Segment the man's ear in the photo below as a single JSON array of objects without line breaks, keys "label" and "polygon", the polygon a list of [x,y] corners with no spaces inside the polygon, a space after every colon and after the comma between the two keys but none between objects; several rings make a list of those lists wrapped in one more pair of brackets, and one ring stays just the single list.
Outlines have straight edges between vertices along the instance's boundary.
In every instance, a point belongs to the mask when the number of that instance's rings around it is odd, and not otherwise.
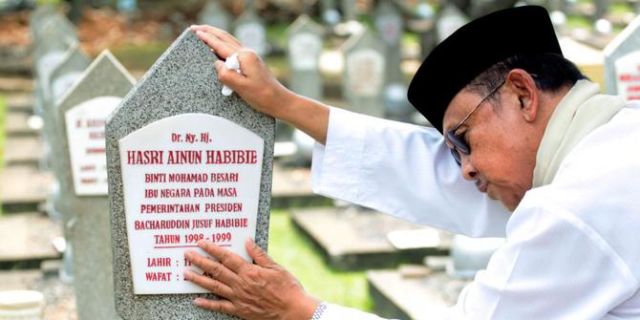
[{"label": "man's ear", "polygon": [[535,81],[532,75],[523,69],[512,69],[507,75],[506,80],[510,87],[512,89],[518,100],[521,112],[526,122],[531,122],[536,119],[539,107],[539,101],[538,90],[536,86]]}]

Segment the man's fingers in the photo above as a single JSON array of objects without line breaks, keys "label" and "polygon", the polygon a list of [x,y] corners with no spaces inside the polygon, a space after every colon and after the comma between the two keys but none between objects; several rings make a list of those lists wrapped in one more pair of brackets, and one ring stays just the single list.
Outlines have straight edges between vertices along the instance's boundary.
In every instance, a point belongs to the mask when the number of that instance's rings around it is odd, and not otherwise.
[{"label": "man's fingers", "polygon": [[223,265],[229,269],[237,274],[240,268],[244,265],[250,264],[239,256],[230,251],[220,247],[216,245],[209,241],[202,240],[198,242],[198,246],[213,257],[217,259]]},{"label": "man's fingers", "polygon": [[213,300],[202,298],[197,298],[194,300],[194,304],[199,307],[213,311],[220,312],[232,315],[237,315],[237,311],[234,305],[230,301],[226,300]]},{"label": "man's fingers", "polygon": [[217,295],[228,299],[233,298],[233,291],[230,287],[223,283],[217,280],[204,275],[201,275],[191,271],[186,271],[184,275],[185,280],[192,282],[203,288],[204,288]]},{"label": "man's fingers", "polygon": [[208,274],[210,274],[214,279],[219,280],[228,285],[233,285],[238,279],[237,275],[220,263],[213,260],[200,255],[193,251],[189,251],[185,253],[185,257],[191,262],[198,267]]},{"label": "man's fingers", "polygon": [[214,35],[200,30],[197,30],[195,33],[198,38],[206,43],[220,58],[225,59],[232,54],[240,49],[241,47],[237,45],[228,43],[223,41]]},{"label": "man's fingers", "polygon": [[236,38],[228,32],[222,29],[217,28],[207,25],[195,25],[197,26],[192,26],[192,30],[198,31],[198,30],[206,32],[214,35],[220,39],[236,45],[238,46],[242,46],[241,42]]},{"label": "man's fingers", "polygon": [[237,87],[242,85],[246,79],[242,74],[238,73],[234,70],[229,69],[225,67],[223,62],[221,60],[217,60],[214,64],[216,71],[218,79],[224,84],[235,90]]},{"label": "man's fingers", "polygon": [[257,245],[253,239],[247,239],[245,243],[245,247],[250,257],[254,260],[257,265],[264,267],[271,267],[275,264],[264,250]]}]

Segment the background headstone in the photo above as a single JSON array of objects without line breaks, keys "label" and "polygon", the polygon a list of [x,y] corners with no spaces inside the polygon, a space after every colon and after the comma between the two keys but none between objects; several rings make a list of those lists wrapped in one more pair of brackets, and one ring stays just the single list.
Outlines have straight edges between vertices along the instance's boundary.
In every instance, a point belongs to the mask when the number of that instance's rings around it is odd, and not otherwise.
[{"label": "background headstone", "polygon": [[[209,48],[187,29],[171,46],[126,97],[107,123],[107,161],[109,176],[109,195],[112,223],[116,308],[123,319],[231,319],[232,317],[203,310],[194,306],[192,300],[204,290],[181,280],[185,264],[182,258],[185,247],[193,247],[201,234],[246,256],[242,244],[244,240],[241,234],[255,233],[256,242],[263,248],[267,248],[271,174],[274,133],[274,120],[254,111],[235,95],[228,97],[223,96],[214,70],[211,66],[216,58]],[[197,154],[233,149],[233,141],[250,148],[246,158],[255,160],[253,165],[208,165],[210,157],[202,157],[202,163],[196,163]],[[163,204],[191,212],[178,214],[179,219],[196,219],[209,221],[215,225],[209,227],[200,226],[190,231],[172,214],[141,213],[149,206],[162,209],[152,204]],[[174,173],[197,174],[193,178],[203,179],[202,172],[207,177],[230,180],[204,184],[170,182]],[[216,196],[199,197],[195,193],[197,188],[209,186],[237,189],[237,197],[216,190]],[[238,206],[224,206],[224,202],[242,201],[242,212],[229,213],[221,212],[205,212],[206,203],[218,203],[213,206],[221,211],[238,210]],[[169,154],[176,155],[178,160],[189,163],[180,165],[141,164],[147,162],[168,161]],[[170,230],[144,230],[161,223],[174,224]],[[229,222],[249,225],[256,229],[242,227],[235,229],[216,227],[222,225],[228,226]],[[193,195],[175,194],[165,188],[188,189]],[[136,151],[164,151],[159,159],[153,152],[145,153],[152,158],[144,159],[144,154]],[[162,294],[158,292],[192,292],[183,294]],[[218,128],[230,129],[231,138]],[[197,213],[192,212],[196,204],[203,206]],[[249,219],[252,214],[257,214],[256,220]],[[139,259],[131,262],[132,254]],[[258,176],[248,174],[257,170]],[[178,155],[192,155],[182,159]],[[138,231],[134,221],[138,217]],[[248,199],[251,194],[260,197]],[[166,261],[171,267],[163,267]],[[238,181],[234,183],[233,172]],[[211,173],[222,173],[219,177]]]},{"label": "background headstone", "polygon": [[79,319],[118,319],[114,301],[110,216],[107,198],[107,178],[104,129],[107,118],[133,86],[134,80],[123,67],[107,50],[101,54],[89,67],[78,82],[61,101],[57,109],[58,114],[57,122],[67,139],[62,139],[62,151],[60,159],[65,172],[62,176],[67,187],[64,191],[72,217],[70,242],[73,248],[74,282],[77,308]]},{"label": "background headstone", "polygon": [[230,30],[231,17],[221,5],[220,6],[219,0],[209,0],[206,4],[198,16],[198,20],[199,24],[204,24],[219,28],[228,31]]},{"label": "background headstone", "polygon": [[254,50],[258,55],[263,56],[268,53],[269,47],[266,36],[266,29],[262,20],[256,14],[253,6],[248,6],[244,13],[234,22],[234,36],[246,47]]},{"label": "background headstone", "polygon": [[640,100],[640,17],[636,17],[604,50],[605,60],[605,82],[606,92],[610,94],[617,94],[622,96],[628,100]]},{"label": "background headstone", "polygon": [[385,79],[385,73],[386,63],[384,54],[386,50],[385,46],[379,38],[374,33],[366,29],[361,33],[353,36],[345,42],[343,51],[345,56],[345,60],[344,76],[342,84],[342,92],[348,104],[348,108],[352,111],[375,116],[380,117],[384,116],[384,105],[382,96]]}]

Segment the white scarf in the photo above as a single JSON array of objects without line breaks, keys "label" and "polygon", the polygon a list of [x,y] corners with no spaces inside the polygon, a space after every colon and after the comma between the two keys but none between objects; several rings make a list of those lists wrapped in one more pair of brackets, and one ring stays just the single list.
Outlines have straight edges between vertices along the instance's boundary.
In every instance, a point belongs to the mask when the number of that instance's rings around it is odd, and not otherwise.
[{"label": "white scarf", "polygon": [[607,122],[624,107],[625,101],[622,97],[599,94],[599,86],[587,80],[579,80],[562,99],[555,109],[549,121],[539,147],[533,177],[533,188],[546,185],[552,182],[560,165],[566,156],[581,140],[595,129]]}]

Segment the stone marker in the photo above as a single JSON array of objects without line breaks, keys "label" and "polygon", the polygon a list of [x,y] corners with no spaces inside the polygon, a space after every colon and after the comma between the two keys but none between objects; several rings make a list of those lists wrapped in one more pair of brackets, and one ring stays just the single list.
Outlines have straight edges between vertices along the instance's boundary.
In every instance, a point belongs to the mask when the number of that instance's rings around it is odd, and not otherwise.
[{"label": "stone marker", "polygon": [[187,248],[195,249],[198,239],[209,239],[247,258],[243,241],[253,236],[260,247],[267,248],[272,159],[275,127],[274,120],[254,111],[235,95],[224,97],[212,64],[217,57],[188,29],[168,49],[126,97],[107,122],[106,134],[110,208],[111,212],[116,305],[119,314],[125,319],[228,319],[232,317],[199,309],[191,301],[197,296],[203,296],[203,289],[181,279],[187,266],[182,256]]},{"label": "stone marker", "polygon": [[[62,142],[66,139],[63,128],[59,127],[58,114],[59,101],[70,87],[81,77],[82,73],[90,63],[89,59],[81,52],[76,44],[68,50],[63,61],[51,73],[51,89],[45,93],[43,120],[45,125],[45,142],[49,142],[45,146],[45,163],[52,169],[56,182],[51,198],[50,209],[54,210],[49,214],[56,219],[61,218],[63,224],[66,241],[71,241],[72,234],[70,229],[73,215],[69,207],[69,202],[64,193],[66,187],[63,180],[67,170],[64,166],[62,160],[64,153]],[[61,271],[61,277],[70,283],[73,277],[71,266],[73,246],[67,244],[65,254],[65,269]]]},{"label": "stone marker", "polygon": [[254,50],[258,55],[263,56],[267,54],[269,49],[266,36],[266,29],[263,22],[256,14],[253,6],[248,6],[247,10],[234,22],[234,36],[246,47]]},{"label": "stone marker", "polygon": [[225,30],[229,31],[231,21],[231,17],[224,8],[220,5],[219,0],[209,0],[201,11],[198,16],[198,20],[199,24],[204,24],[219,28]]},{"label": "stone marker", "polygon": [[605,80],[606,92],[610,94],[618,94],[629,100],[640,100],[640,17],[636,17],[604,50],[605,60]]},{"label": "stone marker", "polygon": [[307,15],[302,15],[289,27],[288,34],[288,57],[291,73],[291,77],[289,83],[289,87],[295,92],[313,99],[322,99],[322,81],[318,65],[323,46],[323,30],[321,26],[316,23]]},{"label": "stone marker", "polygon": [[[330,265],[342,270],[381,268],[386,268],[395,266],[402,262],[420,262],[425,255],[442,255],[447,253],[450,235],[433,228],[426,228],[374,211],[352,207],[346,208],[326,208],[304,209],[294,210],[292,217],[294,223],[317,243],[326,256]],[[404,245],[401,249],[393,246],[387,237],[397,231],[420,230],[428,245],[423,242],[416,246]]]},{"label": "stone marker", "polygon": [[91,64],[77,82],[62,99],[57,107],[57,125],[65,136],[62,140],[60,158],[64,173],[61,177],[60,185],[71,217],[68,243],[73,249],[74,284],[75,288],[78,314],[80,319],[117,319],[114,300],[110,216],[107,197],[108,189],[104,133],[104,127],[107,118],[133,86],[134,80],[125,69],[109,52],[105,51]]},{"label": "stone marker", "polygon": [[400,12],[392,0],[382,0],[378,2],[375,14],[375,23],[376,29],[386,46],[386,65],[385,76],[386,84],[395,83],[401,83],[404,81],[400,67],[401,63],[401,40],[404,28],[404,22]]},{"label": "stone marker", "polygon": [[[45,216],[37,213],[17,213],[3,216],[0,220],[0,242],[3,244],[0,247],[0,263],[11,262],[43,260],[59,258],[60,254],[55,249],[51,243],[52,239],[61,235],[61,228]],[[0,290],[5,289],[0,284]]]},{"label": "stone marker", "polygon": [[18,137],[8,137],[5,142],[4,161],[4,165],[8,167],[16,165],[27,165],[36,168],[42,159],[43,155],[43,148],[41,140],[39,137],[25,136],[20,136]]},{"label": "stone marker", "polygon": [[464,13],[453,4],[449,4],[442,8],[439,13],[439,17],[436,23],[437,37],[437,41],[440,42],[446,38],[468,22],[468,18],[464,14]]},{"label": "stone marker", "polygon": [[386,62],[384,56],[385,46],[375,34],[366,28],[364,32],[353,36],[345,42],[343,50],[345,57],[344,77],[342,83],[342,92],[349,105],[349,110],[374,116],[381,117],[384,115],[384,105],[382,97],[385,75]]}]

